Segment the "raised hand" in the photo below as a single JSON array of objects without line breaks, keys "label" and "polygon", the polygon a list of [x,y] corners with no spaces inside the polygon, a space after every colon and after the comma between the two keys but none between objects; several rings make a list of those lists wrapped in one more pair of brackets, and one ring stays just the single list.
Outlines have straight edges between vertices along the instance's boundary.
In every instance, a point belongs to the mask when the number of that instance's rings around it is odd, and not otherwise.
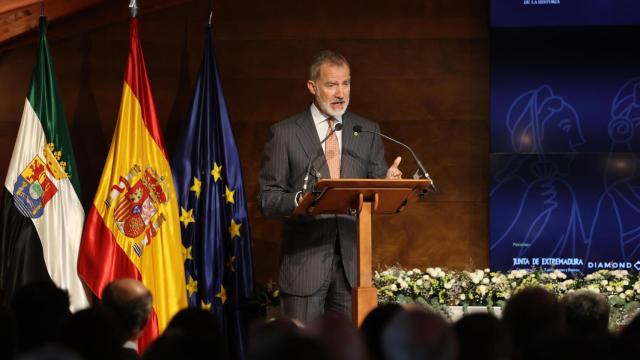
[{"label": "raised hand", "polygon": [[401,157],[399,155],[394,161],[392,165],[388,168],[386,175],[386,179],[401,179],[402,177],[402,172],[398,167],[401,161]]}]

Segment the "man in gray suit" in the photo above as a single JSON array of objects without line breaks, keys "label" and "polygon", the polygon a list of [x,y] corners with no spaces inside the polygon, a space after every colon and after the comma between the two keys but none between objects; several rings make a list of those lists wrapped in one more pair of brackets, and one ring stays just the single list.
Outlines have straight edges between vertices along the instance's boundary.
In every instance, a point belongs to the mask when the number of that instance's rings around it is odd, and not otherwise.
[{"label": "man in gray suit", "polygon": [[[356,138],[352,130],[357,124],[364,129],[379,132],[378,124],[350,112],[346,111],[349,101],[351,76],[349,64],[343,56],[332,51],[324,50],[315,57],[310,67],[310,79],[307,83],[308,90],[314,97],[313,103],[304,111],[276,124],[271,127],[271,137],[265,148],[263,156],[263,166],[259,176],[258,205],[264,215],[283,217],[281,253],[278,283],[281,290],[281,306],[284,314],[304,322],[309,321],[326,311],[338,312],[351,318],[351,288],[357,284],[356,233],[355,216],[344,215],[290,216],[300,201],[307,167],[311,160],[311,186],[319,178],[382,178],[399,179],[402,174],[398,168],[400,157],[388,168],[384,158],[383,144],[379,136],[369,133],[359,133]],[[340,122],[344,131],[332,131]],[[321,140],[327,138],[326,142],[321,145]]]}]

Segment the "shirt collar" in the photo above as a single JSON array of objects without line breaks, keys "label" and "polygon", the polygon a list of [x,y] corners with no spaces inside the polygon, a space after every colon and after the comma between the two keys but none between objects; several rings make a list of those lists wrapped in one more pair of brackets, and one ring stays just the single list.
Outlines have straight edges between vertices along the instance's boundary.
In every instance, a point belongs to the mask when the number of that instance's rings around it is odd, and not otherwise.
[{"label": "shirt collar", "polygon": [[[314,123],[316,126],[320,123],[326,120],[330,117],[326,115],[321,112],[313,102],[311,103],[310,109],[311,113]],[[342,116],[337,116],[333,118],[335,118],[337,123],[341,123],[342,121]]]}]

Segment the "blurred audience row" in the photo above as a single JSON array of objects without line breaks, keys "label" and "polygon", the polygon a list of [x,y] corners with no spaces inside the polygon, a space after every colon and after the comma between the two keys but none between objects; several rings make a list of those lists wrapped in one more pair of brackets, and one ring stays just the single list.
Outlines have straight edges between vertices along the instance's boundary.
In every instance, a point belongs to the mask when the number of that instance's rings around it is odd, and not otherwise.
[{"label": "blurred audience row", "polygon": [[[470,314],[452,324],[440,314],[418,306],[381,305],[370,313],[359,329],[340,315],[328,313],[304,325],[292,319],[280,318],[261,320],[251,327],[245,357],[250,360],[300,359],[309,360],[458,360],[599,359],[631,359],[640,356],[640,315],[615,332],[609,329],[609,305],[602,295],[586,290],[573,292],[559,299],[542,288],[527,288],[514,295],[505,306],[501,320],[490,314]],[[152,307],[152,296],[142,284],[132,279],[121,279],[110,284],[104,289],[102,301],[91,308],[70,314],[67,294],[50,283],[30,284],[20,289],[8,305],[0,307],[0,359],[123,359],[228,359],[227,343],[219,330],[217,320],[210,312],[196,308],[184,309],[173,318],[162,335],[140,356],[136,351],[136,341],[145,325]]]}]

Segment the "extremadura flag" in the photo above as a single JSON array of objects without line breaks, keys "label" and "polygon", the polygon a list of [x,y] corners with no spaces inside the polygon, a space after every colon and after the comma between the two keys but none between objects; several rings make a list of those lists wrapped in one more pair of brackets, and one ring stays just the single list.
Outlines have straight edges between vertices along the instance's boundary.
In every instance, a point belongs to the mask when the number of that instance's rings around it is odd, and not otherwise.
[{"label": "extremadura flag", "polygon": [[77,271],[77,260],[85,215],[80,200],[80,183],[63,107],[60,99],[46,36],[46,18],[41,16],[39,25],[40,33],[38,54],[18,133],[4,185],[0,207],[0,296],[9,302],[16,289],[22,285],[37,281],[51,281],[61,288],[67,290],[70,296],[71,310],[75,311],[88,306],[88,300]]}]

